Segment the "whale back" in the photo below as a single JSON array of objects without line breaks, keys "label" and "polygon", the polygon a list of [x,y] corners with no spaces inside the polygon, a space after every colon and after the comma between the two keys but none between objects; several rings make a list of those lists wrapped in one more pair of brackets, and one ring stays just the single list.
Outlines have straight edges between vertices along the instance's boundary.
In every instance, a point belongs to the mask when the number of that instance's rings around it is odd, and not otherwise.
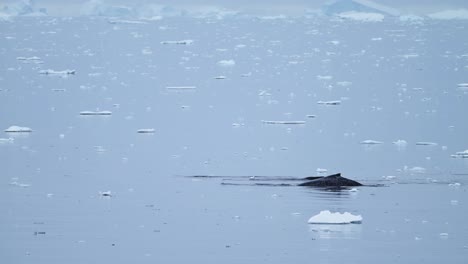
[{"label": "whale back", "polygon": [[320,178],[309,181],[299,184],[299,186],[323,187],[343,187],[362,186],[362,184],[356,181],[352,180],[346,178],[341,176],[341,173],[336,173],[338,174],[335,174]]}]

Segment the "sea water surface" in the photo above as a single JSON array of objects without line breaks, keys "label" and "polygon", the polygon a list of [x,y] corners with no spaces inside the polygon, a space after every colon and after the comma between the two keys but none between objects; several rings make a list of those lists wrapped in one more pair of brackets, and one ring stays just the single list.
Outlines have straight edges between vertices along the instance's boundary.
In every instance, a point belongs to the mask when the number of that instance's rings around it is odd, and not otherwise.
[{"label": "sea water surface", "polygon": [[[468,58],[467,23],[463,21],[422,21],[407,23],[392,19],[379,23],[368,23],[332,20],[326,17],[267,19],[250,17],[220,20],[204,18],[171,18],[155,21],[110,20],[105,18],[62,18],[40,17],[0,21],[0,158],[1,162],[0,185],[0,262],[5,263],[290,263],[310,262],[319,263],[465,263],[468,258],[467,191],[468,159],[451,156],[468,149],[466,113],[468,109]],[[301,177],[336,173],[371,186],[333,191],[294,186],[257,186],[250,176]],[[306,220],[323,210],[363,215],[363,224],[343,225],[310,225]],[[14,125],[32,128],[31,133],[7,133],[2,131]],[[84,111],[108,111],[106,115],[80,115]],[[217,177],[187,177],[192,175],[221,176]]]}]

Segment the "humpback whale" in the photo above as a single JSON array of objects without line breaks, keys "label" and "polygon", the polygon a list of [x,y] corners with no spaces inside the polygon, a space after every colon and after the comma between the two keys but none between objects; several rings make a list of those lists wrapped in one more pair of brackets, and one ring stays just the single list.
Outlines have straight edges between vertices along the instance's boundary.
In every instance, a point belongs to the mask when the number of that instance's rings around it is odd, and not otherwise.
[{"label": "humpback whale", "polygon": [[352,180],[346,178],[341,176],[341,173],[336,173],[338,174],[335,174],[323,177],[307,177],[303,179],[310,180],[308,181],[297,185],[300,186],[323,187],[344,187],[363,186],[362,184],[356,181]]},{"label": "humpback whale", "polygon": [[[188,176],[195,178],[218,178],[222,180],[221,185],[239,185],[262,186],[297,186],[338,189],[349,187],[364,186],[364,185],[358,182],[341,176],[341,173],[339,173],[326,176],[319,176],[299,177],[257,176],[218,176],[200,175]],[[292,181],[304,181],[298,184],[289,183]],[[237,182],[245,180],[254,183]]]}]

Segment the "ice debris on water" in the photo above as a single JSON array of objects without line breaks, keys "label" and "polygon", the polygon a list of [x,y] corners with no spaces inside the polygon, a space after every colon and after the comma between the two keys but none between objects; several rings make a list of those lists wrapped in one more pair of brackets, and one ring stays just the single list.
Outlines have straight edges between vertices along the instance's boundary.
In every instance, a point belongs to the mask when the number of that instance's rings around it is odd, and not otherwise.
[{"label": "ice debris on water", "polygon": [[374,140],[363,140],[365,141],[361,141],[360,144],[369,145],[374,145],[383,144],[383,142]]},{"label": "ice debris on water", "polygon": [[302,125],[306,123],[305,121],[291,121],[273,120],[262,120],[262,123],[266,124],[279,125]]},{"label": "ice debris on water", "polygon": [[328,210],[323,210],[325,211],[322,211],[318,214],[311,217],[308,221],[309,224],[361,224],[363,219],[361,215],[354,215],[348,212],[342,213],[339,212],[333,213]]},{"label": "ice debris on water", "polygon": [[218,65],[223,66],[234,66],[236,64],[234,60],[222,60],[218,62]]},{"label": "ice debris on water", "polygon": [[226,79],[226,76],[215,76],[214,79],[221,80]]},{"label": "ice debris on water", "polygon": [[456,158],[468,158],[468,150],[463,151],[457,152],[455,154],[451,155],[451,157]]},{"label": "ice debris on water", "polygon": [[23,127],[14,125],[4,130],[4,132],[11,133],[26,133],[34,131],[32,129],[28,127]]},{"label": "ice debris on water", "polygon": [[193,43],[195,41],[191,40],[178,40],[174,41],[163,41],[160,43],[165,45],[168,44],[185,45],[189,45]]},{"label": "ice debris on water", "polygon": [[39,74],[52,76],[56,76],[67,77],[69,75],[75,75],[76,71],[77,70],[68,70],[70,69],[58,71],[50,69],[46,70],[43,70],[39,71]]},{"label": "ice debris on water", "polygon": [[155,129],[151,128],[145,128],[143,129],[139,129],[138,128],[137,133],[142,133],[151,134],[155,133]]},{"label": "ice debris on water", "polygon": [[318,101],[317,104],[324,105],[340,105],[341,103],[341,101],[339,100],[335,100],[331,101]]},{"label": "ice debris on water", "polygon": [[167,86],[166,89],[171,90],[191,90],[196,89],[196,86]]},{"label": "ice debris on water", "polygon": [[112,195],[111,191],[99,191],[99,195],[103,197],[112,197]]},{"label": "ice debris on water", "polygon": [[416,145],[425,146],[436,146],[439,144],[432,142],[416,142]]},{"label": "ice debris on water", "polygon": [[110,111],[82,111],[81,110],[80,115],[86,116],[95,115],[103,115],[105,116],[112,115],[112,112]]},{"label": "ice debris on water", "polygon": [[397,140],[391,143],[393,143],[393,144],[398,146],[399,147],[406,147],[407,143],[407,141],[405,140],[403,140],[399,139],[401,140]]}]

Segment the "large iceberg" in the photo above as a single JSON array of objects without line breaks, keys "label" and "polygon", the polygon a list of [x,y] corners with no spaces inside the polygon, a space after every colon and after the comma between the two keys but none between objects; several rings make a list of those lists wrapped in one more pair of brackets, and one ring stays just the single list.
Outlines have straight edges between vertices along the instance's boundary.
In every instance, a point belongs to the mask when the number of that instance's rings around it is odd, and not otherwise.
[{"label": "large iceberg", "polygon": [[340,212],[333,213],[328,210],[325,210],[320,212],[320,213],[316,215],[311,217],[308,221],[309,224],[361,224],[363,219],[361,215],[354,215],[348,212],[342,213],[338,213]]}]

